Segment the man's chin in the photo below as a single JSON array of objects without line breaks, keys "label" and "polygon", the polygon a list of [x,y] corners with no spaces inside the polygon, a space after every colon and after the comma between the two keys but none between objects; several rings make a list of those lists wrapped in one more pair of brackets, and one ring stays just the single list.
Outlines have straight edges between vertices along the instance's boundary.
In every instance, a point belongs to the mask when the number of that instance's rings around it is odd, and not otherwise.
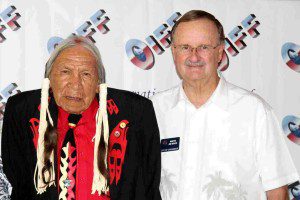
[{"label": "man's chin", "polygon": [[67,113],[72,114],[80,114],[85,110],[79,110],[81,111],[77,110],[72,110],[64,109]]},{"label": "man's chin", "polygon": [[80,114],[86,110],[86,108],[80,103],[77,104],[73,102],[73,103],[64,104],[68,106],[61,106],[62,109],[71,114]]},{"label": "man's chin", "polygon": [[185,68],[187,69],[187,70],[191,72],[203,72],[203,71],[205,68],[205,66],[190,66]]}]

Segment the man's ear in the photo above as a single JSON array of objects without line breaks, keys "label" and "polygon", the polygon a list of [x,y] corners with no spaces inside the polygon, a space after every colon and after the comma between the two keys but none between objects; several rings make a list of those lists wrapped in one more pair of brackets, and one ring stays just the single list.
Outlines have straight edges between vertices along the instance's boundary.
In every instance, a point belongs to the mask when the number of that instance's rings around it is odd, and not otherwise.
[{"label": "man's ear", "polygon": [[218,60],[219,60],[220,63],[222,59],[225,46],[224,42],[223,44],[220,44],[218,52],[219,56]]},{"label": "man's ear", "polygon": [[51,81],[50,74],[48,78],[49,80],[49,88],[51,88]]},{"label": "man's ear", "polygon": [[100,84],[101,84],[99,80],[98,83],[96,90],[96,93],[99,93],[100,91]]},{"label": "man's ear", "polygon": [[173,59],[174,61],[175,59],[175,49],[173,45],[171,45],[171,51]]}]

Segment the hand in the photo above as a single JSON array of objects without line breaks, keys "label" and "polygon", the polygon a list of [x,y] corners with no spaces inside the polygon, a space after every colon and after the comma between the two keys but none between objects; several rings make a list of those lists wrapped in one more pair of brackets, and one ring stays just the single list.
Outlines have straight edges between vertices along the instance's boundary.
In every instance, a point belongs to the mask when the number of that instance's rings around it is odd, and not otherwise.
[{"label": "hand", "polygon": [[286,200],[290,199],[288,197],[287,187],[286,185],[272,190],[270,190],[266,192],[267,196],[267,199],[270,200]]}]

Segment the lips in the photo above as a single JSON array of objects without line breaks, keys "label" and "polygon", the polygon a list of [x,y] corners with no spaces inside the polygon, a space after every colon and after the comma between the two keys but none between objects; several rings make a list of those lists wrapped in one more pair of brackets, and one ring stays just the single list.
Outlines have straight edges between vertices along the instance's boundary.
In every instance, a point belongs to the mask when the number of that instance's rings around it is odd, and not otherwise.
[{"label": "lips", "polygon": [[192,68],[200,68],[204,66],[205,65],[187,65],[187,67]]},{"label": "lips", "polygon": [[81,97],[71,96],[65,96],[66,99],[73,101],[80,101],[83,99]]}]

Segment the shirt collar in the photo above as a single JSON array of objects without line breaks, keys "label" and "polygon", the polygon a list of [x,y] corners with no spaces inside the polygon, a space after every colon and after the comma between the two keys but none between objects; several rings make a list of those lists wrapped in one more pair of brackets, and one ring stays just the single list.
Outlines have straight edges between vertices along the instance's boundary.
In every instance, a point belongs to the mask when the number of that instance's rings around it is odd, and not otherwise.
[{"label": "shirt collar", "polygon": [[[228,108],[228,87],[227,82],[223,76],[220,76],[220,79],[216,89],[215,90],[211,96],[205,104],[207,104],[210,102],[214,103],[216,105],[222,109],[225,110],[229,109]],[[173,106],[171,107],[174,107],[180,103],[181,102],[190,102],[184,91],[183,87],[182,82],[181,82],[177,89],[177,93],[174,99]]]},{"label": "shirt collar", "polygon": [[216,89],[213,93],[209,100],[210,101],[222,109],[226,110],[228,109],[228,105],[229,101],[228,100],[228,84],[224,77],[222,76],[220,76],[220,79],[218,85]]},{"label": "shirt collar", "polygon": [[[82,113],[82,117],[78,123],[78,125],[84,124],[89,122],[93,119],[95,118],[98,108],[99,107],[98,104],[97,98],[94,98],[87,110],[86,110]],[[69,113],[64,110],[60,107],[58,107],[59,115],[59,120],[63,120],[67,126],[68,123],[68,119]]]}]

